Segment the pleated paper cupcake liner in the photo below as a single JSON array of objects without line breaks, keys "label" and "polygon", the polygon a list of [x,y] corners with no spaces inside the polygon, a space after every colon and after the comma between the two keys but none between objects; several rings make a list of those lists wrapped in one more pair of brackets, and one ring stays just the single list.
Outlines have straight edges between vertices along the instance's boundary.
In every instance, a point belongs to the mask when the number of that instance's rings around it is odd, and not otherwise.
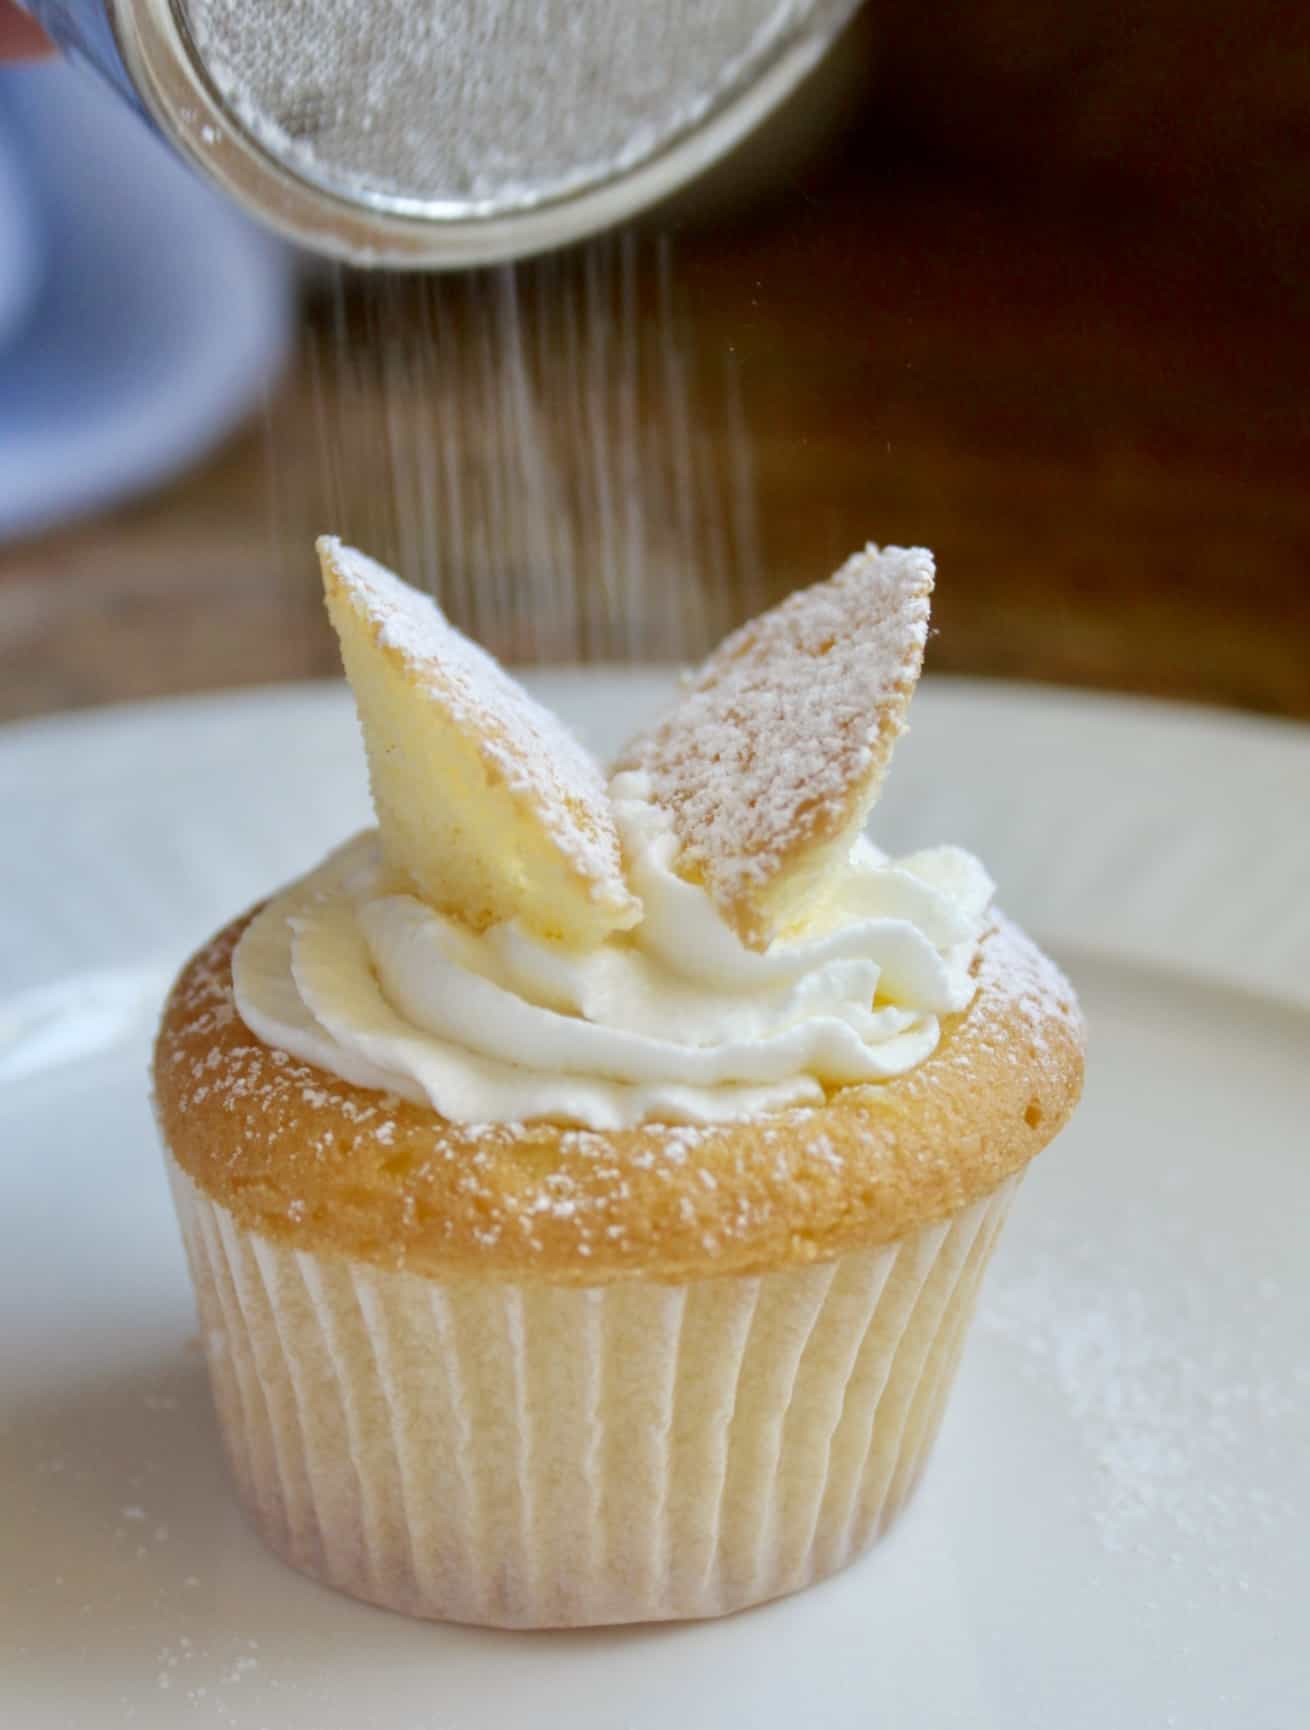
[{"label": "pleated paper cupcake liner", "polygon": [[245,1230],[172,1166],[174,1194],[193,1273],[216,1406],[237,1488],[267,1543],[296,1568],[353,1595],[415,1616],[512,1627],[572,1626],[715,1616],[794,1591],[847,1565],[885,1530],[916,1482],[940,1422],[984,1269],[1019,1180],[953,1216],[894,1243],[810,1267],[671,1285],[635,1281],[590,1288],[437,1281],[278,1246]]}]

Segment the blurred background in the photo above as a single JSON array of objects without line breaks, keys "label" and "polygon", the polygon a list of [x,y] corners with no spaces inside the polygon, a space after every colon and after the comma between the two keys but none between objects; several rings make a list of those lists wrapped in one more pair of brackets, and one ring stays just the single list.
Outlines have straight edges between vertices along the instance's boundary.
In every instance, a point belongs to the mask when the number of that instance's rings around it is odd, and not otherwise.
[{"label": "blurred background", "polygon": [[337,531],[434,589],[453,616],[509,660],[687,659],[748,610],[828,572],[865,539],[929,544],[940,562],[930,670],[1051,681],[1310,716],[1310,13],[1266,0],[1108,7],[979,0],[965,8],[886,0],[865,7],[808,83],[727,161],[633,227],[534,262],[445,277],[364,273],[296,256],[225,209],[80,70],[47,64],[0,67],[0,232],[38,237],[0,252],[0,714],[7,718],[181,691],[334,675],[338,658],[319,603],[312,537]]}]

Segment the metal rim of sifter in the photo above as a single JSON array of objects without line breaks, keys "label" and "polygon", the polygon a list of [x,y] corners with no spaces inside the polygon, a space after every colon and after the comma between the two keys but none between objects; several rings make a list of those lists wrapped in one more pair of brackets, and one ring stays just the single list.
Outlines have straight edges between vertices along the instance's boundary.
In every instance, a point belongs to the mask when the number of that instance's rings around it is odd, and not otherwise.
[{"label": "metal rim of sifter", "polygon": [[274,150],[235,114],[212,78],[193,37],[181,0],[106,0],[109,20],[125,67],[157,125],[200,170],[253,215],[313,251],[360,264],[402,268],[456,268],[492,264],[553,249],[606,228],[654,204],[722,157],[788,95],[826,51],[857,0],[822,0],[796,9],[796,27],[780,32],[768,51],[724,82],[708,112],[675,131],[646,154],[605,178],[507,209],[475,210],[430,198],[409,198],[363,188],[348,194],[315,178]]}]

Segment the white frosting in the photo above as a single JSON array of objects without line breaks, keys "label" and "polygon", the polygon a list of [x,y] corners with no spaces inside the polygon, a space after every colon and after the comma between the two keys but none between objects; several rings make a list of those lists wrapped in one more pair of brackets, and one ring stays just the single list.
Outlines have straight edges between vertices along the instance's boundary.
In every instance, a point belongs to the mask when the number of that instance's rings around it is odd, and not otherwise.
[{"label": "white frosting", "polygon": [[701,890],[673,872],[676,844],[667,816],[650,803],[644,774],[616,775],[610,790],[631,887],[644,903],[641,923],[588,951],[568,950],[509,922],[475,934],[416,898],[387,871],[375,832],[359,836],[270,903],[247,928],[233,958],[235,996],[241,1017],[259,1038],[361,1087],[387,1090],[432,1107],[453,1123],[555,1120],[605,1130],[652,1121],[715,1122],[821,1099],[827,1086],[888,1079],[923,1061],[939,1042],[939,1017],[966,1008],[973,994],[972,965],[994,887],[980,863],[963,850],[944,846],[890,862],[863,838],[801,935],[757,954],[743,946]]}]

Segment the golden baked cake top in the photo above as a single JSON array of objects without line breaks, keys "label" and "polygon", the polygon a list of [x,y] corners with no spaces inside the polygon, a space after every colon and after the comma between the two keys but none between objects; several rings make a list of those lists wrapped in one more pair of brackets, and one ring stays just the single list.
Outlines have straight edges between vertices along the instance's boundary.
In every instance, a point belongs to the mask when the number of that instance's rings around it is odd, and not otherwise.
[{"label": "golden baked cake top", "polygon": [[547,1123],[460,1126],[444,1121],[425,1106],[357,1087],[261,1042],[248,1031],[233,1004],[231,956],[246,919],[226,929],[188,964],[168,1001],[155,1057],[156,1100],[165,1140],[189,1178],[247,1227],[277,1241],[432,1276],[595,1284],[636,1276],[670,1280],[759,1271],[827,1259],[853,1247],[891,1241],[980,1197],[1027,1163],[1066,1123],[1082,1088],[1084,1032],[1073,992],[1059,971],[1016,926],[1000,918],[979,947],[976,994],[968,1010],[948,1023],[932,1056],[890,1082],[838,1090],[822,1103],[722,1125],[655,1124],[602,1133]]}]

